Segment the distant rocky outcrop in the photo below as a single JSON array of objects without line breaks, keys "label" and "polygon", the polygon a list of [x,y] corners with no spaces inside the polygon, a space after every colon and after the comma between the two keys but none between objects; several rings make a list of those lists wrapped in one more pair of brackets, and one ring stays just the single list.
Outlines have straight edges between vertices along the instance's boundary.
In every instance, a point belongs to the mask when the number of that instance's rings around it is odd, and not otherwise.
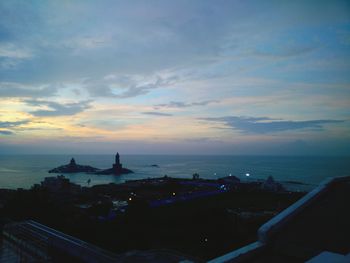
[{"label": "distant rocky outcrop", "polygon": [[118,152],[115,157],[115,163],[114,163],[112,168],[95,172],[95,174],[104,175],[115,175],[128,174],[133,173],[133,171],[126,168],[123,168],[121,163],[120,162],[120,156]]},{"label": "distant rocky outcrop", "polygon": [[76,159],[72,158],[69,164],[61,166],[58,167],[48,171],[50,173],[80,173],[78,172],[93,173],[99,171],[99,169],[91,166],[80,165],[76,164],[75,160]]}]

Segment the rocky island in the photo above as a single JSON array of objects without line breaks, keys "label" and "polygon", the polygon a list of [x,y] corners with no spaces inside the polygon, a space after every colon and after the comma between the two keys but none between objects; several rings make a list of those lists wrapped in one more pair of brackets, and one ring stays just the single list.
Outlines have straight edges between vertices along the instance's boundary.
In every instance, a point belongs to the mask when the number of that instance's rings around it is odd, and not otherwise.
[{"label": "rocky island", "polygon": [[112,168],[100,171],[95,172],[95,174],[104,175],[115,175],[128,174],[133,173],[133,171],[126,168],[123,168],[121,163],[120,162],[120,156],[118,152],[115,157],[115,163],[114,163]]},{"label": "rocky island", "polygon": [[76,159],[72,158],[69,164],[61,166],[58,167],[48,171],[50,173],[80,173],[78,172],[93,173],[99,171],[99,169],[91,166],[81,165],[76,164],[75,160]]}]

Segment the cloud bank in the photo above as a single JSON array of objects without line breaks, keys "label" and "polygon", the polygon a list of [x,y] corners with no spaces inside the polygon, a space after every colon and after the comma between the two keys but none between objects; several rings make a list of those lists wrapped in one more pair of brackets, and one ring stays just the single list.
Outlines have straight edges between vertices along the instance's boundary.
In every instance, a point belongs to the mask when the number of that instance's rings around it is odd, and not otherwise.
[{"label": "cloud bank", "polygon": [[174,115],[169,113],[155,112],[143,112],[141,113],[146,115],[161,116],[172,116]]},{"label": "cloud bank", "polygon": [[5,121],[0,121],[0,128],[11,128],[19,126],[25,124],[29,123],[29,121],[27,120],[23,120],[25,121],[17,121],[13,122]]},{"label": "cloud bank", "polygon": [[11,135],[14,133],[12,131],[6,130],[0,130],[0,134],[5,135]]},{"label": "cloud bank", "polygon": [[231,128],[239,131],[245,134],[262,134],[275,133],[294,130],[308,129],[320,131],[324,129],[324,124],[332,124],[344,122],[344,120],[318,120],[296,121],[278,120],[266,117],[248,117],[226,116],[228,117],[208,118],[201,118],[203,120],[222,123]]},{"label": "cloud bank", "polygon": [[37,87],[13,82],[0,82],[0,97],[28,97],[32,98],[47,97],[54,96],[58,90],[58,87],[55,85],[42,85]]},{"label": "cloud bank", "polygon": [[29,105],[38,107],[39,106],[45,106],[49,108],[48,110],[39,110],[31,111],[30,113],[35,116],[42,117],[52,117],[65,116],[74,115],[79,113],[87,109],[91,108],[91,104],[90,106],[91,101],[90,100],[86,101],[82,101],[74,103],[69,103],[63,104],[56,102],[40,100],[26,100],[25,103]]},{"label": "cloud bank", "polygon": [[203,101],[188,103],[180,101],[170,101],[169,103],[163,104],[159,104],[155,105],[155,108],[163,108],[161,107],[168,108],[184,108],[196,106],[206,106],[206,105],[219,102],[218,100],[205,100],[207,101]]}]

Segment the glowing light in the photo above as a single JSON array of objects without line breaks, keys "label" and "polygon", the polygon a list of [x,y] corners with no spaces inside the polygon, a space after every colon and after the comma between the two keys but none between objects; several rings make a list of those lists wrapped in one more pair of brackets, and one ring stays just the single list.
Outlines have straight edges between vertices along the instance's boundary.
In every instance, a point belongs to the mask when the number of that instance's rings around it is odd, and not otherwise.
[{"label": "glowing light", "polygon": [[248,173],[244,174],[248,177],[251,175]]},{"label": "glowing light", "polygon": [[206,238],[203,240],[206,242],[209,240]]},{"label": "glowing light", "polygon": [[230,176],[232,176],[231,172],[229,175]]},{"label": "glowing light", "polygon": [[131,196],[128,200],[131,201],[132,201],[132,200]]},{"label": "glowing light", "polygon": [[177,194],[174,192],[171,194],[174,196]]}]

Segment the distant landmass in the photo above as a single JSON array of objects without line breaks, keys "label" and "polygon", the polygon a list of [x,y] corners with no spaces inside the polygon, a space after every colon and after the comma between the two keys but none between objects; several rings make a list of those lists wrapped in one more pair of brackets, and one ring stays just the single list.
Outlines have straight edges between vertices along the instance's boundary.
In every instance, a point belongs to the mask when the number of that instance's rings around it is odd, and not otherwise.
[{"label": "distant landmass", "polygon": [[78,172],[93,173],[99,171],[99,169],[91,166],[84,165],[80,165],[76,164],[75,160],[76,159],[72,158],[69,164],[61,166],[58,167],[48,171],[50,172],[48,173],[80,173]]},{"label": "distant landmass", "polygon": [[49,170],[49,173],[81,173],[79,172],[88,173],[92,173],[100,175],[114,175],[129,174],[134,172],[131,169],[123,168],[121,163],[120,162],[120,156],[118,152],[115,157],[115,162],[112,167],[113,168],[103,170],[91,166],[83,165],[77,165],[74,158],[71,159],[70,163],[66,165],[60,166],[51,170]]}]

